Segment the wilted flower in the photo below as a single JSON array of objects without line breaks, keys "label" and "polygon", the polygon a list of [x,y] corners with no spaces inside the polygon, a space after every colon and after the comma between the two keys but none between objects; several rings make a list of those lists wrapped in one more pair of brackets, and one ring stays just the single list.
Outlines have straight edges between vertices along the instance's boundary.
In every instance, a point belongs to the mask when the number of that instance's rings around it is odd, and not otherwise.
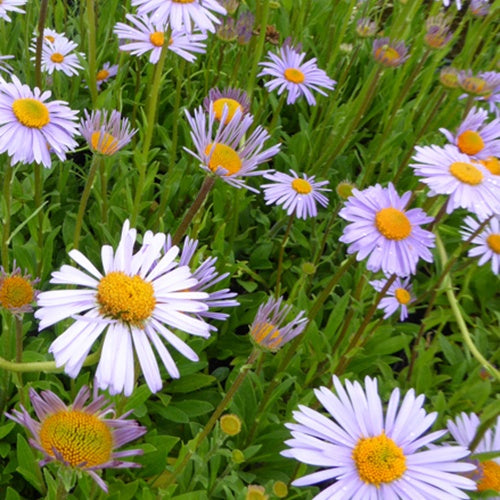
[{"label": "wilted flower", "polygon": [[229,42],[235,41],[237,37],[236,25],[235,20],[231,17],[227,16],[222,19],[221,23],[217,25],[215,33],[218,38],[224,41]]},{"label": "wilted flower", "polygon": [[255,21],[255,17],[251,11],[245,11],[239,15],[236,24],[236,30],[238,42],[239,44],[244,45],[249,43],[253,33],[253,29]]},{"label": "wilted flower", "polygon": [[437,14],[439,15],[430,17],[426,22],[427,32],[424,37],[426,44],[433,49],[439,49],[445,46],[449,42],[452,37],[452,34],[449,30],[449,20],[442,14]]},{"label": "wilted flower", "polygon": [[376,61],[387,67],[397,67],[404,63],[409,57],[408,50],[404,42],[400,41],[392,41],[387,37],[374,40],[373,45],[373,56]]},{"label": "wilted flower", "polygon": [[441,84],[447,88],[459,88],[459,83],[458,79],[459,71],[454,68],[450,67],[444,67],[440,72],[439,79]]},{"label": "wilted flower", "polygon": [[371,19],[363,17],[357,21],[356,30],[357,33],[360,37],[365,38],[374,36],[377,30],[377,26],[376,22],[372,21]]}]

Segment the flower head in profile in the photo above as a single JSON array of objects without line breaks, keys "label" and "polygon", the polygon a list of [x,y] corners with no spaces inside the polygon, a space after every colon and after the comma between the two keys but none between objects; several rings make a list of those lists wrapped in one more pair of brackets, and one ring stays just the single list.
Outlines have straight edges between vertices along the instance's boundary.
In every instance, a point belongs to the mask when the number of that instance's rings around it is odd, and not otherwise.
[{"label": "flower head in profile", "polygon": [[23,273],[19,267],[14,262],[13,269],[10,273],[6,272],[4,268],[0,266],[0,306],[5,309],[9,310],[13,315],[20,315],[26,312],[30,312],[33,310],[32,305],[36,300],[38,292],[34,287],[39,280],[37,279],[33,280],[29,274]]},{"label": "flower head in profile", "polygon": [[221,91],[217,88],[211,88],[208,95],[204,100],[203,105],[206,112],[208,112],[212,109],[215,115],[215,118],[220,122],[224,112],[224,108],[226,105],[228,109],[225,124],[227,124],[234,116],[236,111],[238,110],[243,114],[250,112],[250,101],[246,92],[242,90],[234,88],[227,88]]},{"label": "flower head in profile", "polygon": [[363,38],[373,37],[377,31],[377,25],[375,21],[373,21],[369,18],[363,17],[358,20],[356,26],[356,31],[359,36]]},{"label": "flower head in profile", "polygon": [[75,42],[62,38],[57,38],[54,42],[46,41],[42,46],[42,69],[49,74],[51,74],[55,71],[60,71],[68,76],[77,75],[83,67],[80,65],[78,55],[83,56],[73,50],[78,46]]},{"label": "flower head in profile", "polygon": [[318,500],[349,498],[380,500],[393,499],[413,500],[418,499],[469,498],[463,490],[475,490],[475,482],[459,474],[473,469],[473,465],[458,461],[469,454],[469,450],[462,446],[435,446],[429,450],[430,445],[445,434],[445,430],[426,433],[437,418],[437,413],[427,414],[423,407],[424,395],[416,396],[413,389],[409,390],[401,402],[399,389],[393,389],[385,412],[379,395],[376,379],[365,377],[365,388],[359,383],[346,380],[344,386],[335,375],[333,381],[335,392],[325,387],[314,390],[316,396],[329,415],[324,414],[301,405],[293,414],[296,423],[286,424],[293,437],[284,443],[290,448],[282,451],[282,455],[321,469],[293,481],[293,486],[305,486],[331,480],[335,481],[314,498]]},{"label": "flower head in profile", "polygon": [[446,16],[441,13],[435,16],[428,18],[426,22],[427,31],[424,37],[424,40],[429,47],[435,49],[439,49],[445,46],[451,39],[453,34],[449,31],[449,21]]},{"label": "flower head in profile", "polygon": [[287,319],[292,309],[292,305],[282,305],[283,298],[276,299],[272,297],[259,307],[259,308],[250,329],[250,334],[254,342],[261,347],[268,349],[274,352],[278,350],[285,344],[303,332],[307,325],[308,321],[304,311],[300,311],[298,315],[291,321],[287,323]]},{"label": "flower head in profile", "polygon": [[25,13],[24,9],[19,8],[27,3],[27,0],[2,0],[0,3],[0,18],[1,18],[8,22],[11,22],[11,18],[9,17],[8,12],[15,12],[24,14]]},{"label": "flower head in profile", "polygon": [[70,257],[84,270],[67,265],[52,274],[51,284],[67,285],[71,288],[41,292],[38,299],[39,308],[34,314],[40,321],[40,331],[67,318],[75,320],[51,345],[49,351],[54,355],[57,367],[64,366],[65,372],[73,378],[77,376],[90,350],[99,337],[104,334],[100,358],[96,373],[97,384],[102,389],[109,389],[111,394],[123,393],[128,396],[132,393],[135,381],[134,370],[134,351],[138,360],[147,384],[153,393],[162,389],[162,379],[152,346],[155,348],[170,376],[176,378],[181,375],[164,341],[188,359],[194,361],[199,360],[197,354],[168,328],[179,329],[191,335],[209,338],[211,327],[194,315],[209,309],[203,300],[208,298],[208,294],[191,290],[198,283],[187,266],[179,266],[175,259],[180,249],[175,245],[165,253],[164,248],[166,237],[163,233],[154,234],[149,230],[143,235],[142,245],[134,252],[137,233],[125,220],[118,246],[115,251],[107,244],[101,249],[102,273],[81,252],[75,249],[69,252]]},{"label": "flower head in profile", "polygon": [[96,78],[96,84],[98,89],[100,89],[101,85],[106,82],[111,78],[117,75],[118,69],[118,64],[113,65],[109,62],[105,62],[102,67],[97,73]]},{"label": "flower head in profile", "polygon": [[445,136],[451,144],[457,146],[460,152],[479,159],[485,159],[491,156],[500,156],[500,118],[495,119],[488,123],[484,123],[488,120],[488,111],[477,108],[472,108],[458,128],[455,135],[446,129],[442,128],[439,129]]},{"label": "flower head in profile", "polygon": [[411,164],[420,180],[430,188],[429,195],[443,194],[449,196],[446,212],[450,213],[459,208],[464,208],[476,214],[482,219],[500,212],[500,199],[498,195],[500,184],[500,178],[491,174],[480,162],[472,160],[469,156],[462,153],[454,146],[447,145],[443,147],[434,146],[416,147],[416,154],[413,158],[416,163]]},{"label": "flower head in profile", "polygon": [[[488,494],[487,498],[497,498],[500,494],[500,456],[497,455],[500,453],[500,417],[497,418],[494,428],[488,429],[480,440],[476,447],[472,452],[474,454],[497,452],[496,458],[479,461],[473,460],[477,467],[477,472],[472,476],[477,484],[477,491]],[[473,413],[467,414],[463,411],[461,415],[454,420],[448,420],[447,425],[448,429],[458,444],[465,447],[470,447],[479,429],[480,421],[478,416]]]},{"label": "flower head in profile", "polygon": [[478,265],[481,266],[490,261],[492,270],[495,275],[499,275],[500,265],[500,215],[495,215],[491,219],[480,232],[473,237],[480,227],[481,224],[471,216],[467,216],[464,220],[465,225],[462,228],[461,233],[463,241],[468,241],[472,238],[471,242],[472,248],[469,249],[468,254],[469,257],[479,257]]},{"label": "flower head in profile", "polygon": [[375,60],[384,66],[389,67],[396,67],[401,65],[409,58],[408,49],[403,41],[392,41],[387,37],[374,40],[372,52]]},{"label": "flower head in profile", "polygon": [[265,141],[270,137],[268,133],[260,124],[249,136],[247,133],[253,122],[254,118],[249,114],[242,114],[238,108],[230,122],[226,121],[230,111],[227,105],[223,107],[223,113],[219,122],[216,118],[215,112],[210,105],[210,111],[205,113],[202,106],[196,109],[192,117],[187,110],[186,115],[191,128],[190,134],[196,148],[196,152],[183,148],[198,160],[202,169],[215,174],[232,186],[240,188],[244,187],[255,192],[259,191],[249,186],[240,178],[245,177],[263,175],[269,171],[263,170],[256,170],[259,164],[267,162],[280,151],[279,144],[263,150]]},{"label": "flower head in profile", "polygon": [[444,87],[453,89],[459,87],[459,83],[458,79],[459,71],[452,67],[448,66],[443,68],[440,72],[439,77],[440,82]]},{"label": "flower head in profile", "polygon": [[251,484],[252,485],[248,485],[246,493],[245,500],[268,500],[269,496],[269,495],[266,494],[266,490],[263,486]]},{"label": "flower head in profile", "polygon": [[293,104],[299,97],[304,96],[310,106],[316,105],[316,100],[312,92],[313,91],[317,92],[323,95],[328,95],[321,89],[324,88],[332,91],[336,82],[328,77],[325,72],[317,67],[315,57],[303,63],[306,53],[300,51],[289,44],[283,44],[278,55],[272,52],[268,52],[267,56],[269,60],[258,64],[265,68],[257,76],[270,76],[273,78],[264,84],[269,93],[276,89],[279,96],[287,90],[287,104]]},{"label": "flower head in profile", "polygon": [[158,22],[170,25],[173,30],[177,30],[185,32],[191,32],[195,30],[215,32],[215,24],[219,24],[220,20],[214,14],[226,15],[226,9],[219,4],[216,0],[132,0],[132,6],[137,7],[137,12],[140,17],[151,14],[151,18]]},{"label": "flower head in profile", "polygon": [[250,11],[245,11],[240,13],[236,21],[235,27],[237,36],[237,40],[240,45],[245,45],[249,43],[251,39],[253,34],[253,30],[255,22],[255,18],[254,14]]},{"label": "flower head in profile", "polygon": [[87,142],[93,152],[109,156],[114,154],[128,144],[133,136],[138,131],[131,128],[127,118],[122,118],[120,113],[114,109],[108,116],[108,111],[104,110],[94,110],[90,114],[85,109],[84,117],[81,121],[80,126],[80,132]]},{"label": "flower head in profile", "polygon": [[413,193],[407,192],[400,197],[391,182],[386,189],[377,184],[362,191],[353,188],[353,194],[347,201],[344,208],[339,212],[339,216],[350,222],[346,227],[340,241],[349,244],[348,254],[357,253],[356,257],[358,261],[368,258],[367,267],[370,271],[376,272],[381,270],[387,275],[395,274],[401,278],[416,273],[416,268],[419,258],[431,263],[433,258],[429,248],[434,247],[434,234],[419,227],[430,222],[434,219],[428,216],[419,208],[406,210],[407,205]]},{"label": "flower head in profile", "polygon": [[143,451],[138,449],[114,451],[146,433],[146,429],[133,420],[126,419],[130,412],[119,417],[115,417],[115,410],[105,397],[94,394],[93,400],[85,406],[90,394],[89,388],[83,385],[71,406],[67,406],[53,391],[43,391],[40,396],[34,389],[30,387],[30,399],[38,419],[32,418],[27,410],[22,405],[20,411],[14,409],[11,414],[5,414],[11,419],[26,428],[31,435],[30,444],[44,455],[41,466],[51,462],[58,462],[66,466],[86,471],[104,491],[108,491],[107,485],[97,472],[109,468],[119,468],[140,467],[138,463],[123,461],[123,457],[142,455]]},{"label": "flower head in profile", "polygon": [[476,17],[483,17],[487,16],[490,10],[490,6],[488,0],[471,0],[469,7],[469,9],[472,15]]},{"label": "flower head in profile", "polygon": [[12,76],[12,82],[8,83],[0,76],[0,153],[6,152],[12,159],[13,163],[40,163],[47,167],[51,166],[50,151],[54,152],[61,160],[65,159],[66,152],[73,150],[78,144],[72,137],[77,134],[77,111],[71,110],[64,101],[48,101],[51,95],[50,91],[41,92],[37,87],[33,91],[26,85],[21,83],[16,76]]},{"label": "flower head in profile", "polygon": [[264,175],[266,179],[273,182],[269,184],[263,184],[264,196],[267,204],[274,204],[280,205],[286,210],[288,215],[295,214],[298,218],[303,219],[317,216],[317,204],[326,207],[328,203],[328,198],[321,192],[330,191],[326,186],[328,181],[315,182],[315,176],[307,176],[305,173],[300,176],[294,171],[290,170],[291,175],[278,172]]},{"label": "flower head in profile", "polygon": [[490,112],[495,114],[498,117],[500,117],[500,73],[495,71],[481,72],[475,75],[469,70],[465,71],[461,71],[458,76],[458,80],[461,88],[467,93],[459,97],[461,99],[467,97],[467,95],[473,95],[474,100],[486,102],[489,106]]},{"label": "flower head in profile", "polygon": [[[414,299],[412,295],[412,286],[410,283],[410,278],[408,277],[404,279],[397,277],[389,287],[385,295],[379,303],[378,308],[384,310],[384,314],[383,319],[387,319],[391,316],[400,308],[400,321],[404,321],[408,316],[408,306]],[[388,279],[370,281],[370,283],[377,292],[381,292],[386,285]]]}]

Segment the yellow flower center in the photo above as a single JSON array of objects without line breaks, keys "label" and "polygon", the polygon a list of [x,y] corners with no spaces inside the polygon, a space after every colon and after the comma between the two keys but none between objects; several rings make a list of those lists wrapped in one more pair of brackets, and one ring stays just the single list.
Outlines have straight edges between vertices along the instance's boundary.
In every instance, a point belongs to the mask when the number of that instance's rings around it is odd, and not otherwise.
[{"label": "yellow flower center", "polygon": [[[44,38],[52,43],[54,43],[55,39],[52,35],[45,35],[45,37]],[[2,3],[0,0],[0,4]]]},{"label": "yellow flower center", "polygon": [[484,142],[480,134],[474,131],[468,130],[458,136],[457,141],[459,149],[464,153],[470,155],[474,155],[481,151],[485,147]]},{"label": "yellow flower center", "polygon": [[405,213],[397,209],[391,207],[387,207],[377,212],[375,219],[375,224],[380,233],[388,239],[397,241],[405,239],[411,234],[412,227],[408,218]]},{"label": "yellow flower center", "polygon": [[305,78],[305,76],[303,72],[296,68],[289,68],[285,69],[284,74],[285,79],[293,83],[298,84],[304,82]]},{"label": "yellow flower center", "polygon": [[477,77],[465,77],[461,83],[462,88],[466,91],[472,94],[478,95],[482,95],[490,93],[491,89],[488,84],[483,78]]},{"label": "yellow flower center", "polygon": [[288,495],[288,487],[286,483],[282,481],[276,481],[273,485],[273,493],[279,498],[286,498]]},{"label": "yellow flower center", "polygon": [[96,131],[92,133],[91,142],[92,148],[100,153],[107,155],[112,155],[118,151],[118,142],[116,138],[112,135],[106,132],[105,132],[101,139],[101,131]]},{"label": "yellow flower center", "polygon": [[491,156],[484,160],[480,160],[480,163],[484,165],[493,175],[500,175],[500,160],[495,157]]},{"label": "yellow flower center", "polygon": [[162,47],[164,44],[165,40],[164,33],[162,32],[155,32],[150,34],[150,40],[153,45],[157,47]]},{"label": "yellow flower center", "polygon": [[41,424],[39,436],[41,445],[50,456],[55,457],[54,449],[60,454],[63,460],[73,466],[77,466],[83,463],[86,468],[97,466],[105,463],[110,460],[113,447],[113,438],[110,430],[107,425],[96,416],[80,411],[60,411],[47,417]]},{"label": "yellow flower center", "polygon": [[232,119],[237,110],[243,112],[243,108],[239,102],[233,99],[229,98],[219,98],[213,102],[212,108],[215,114],[215,118],[219,121],[221,121],[225,104],[228,109],[228,113],[225,122],[225,124],[229,123]]},{"label": "yellow flower center", "polygon": [[306,180],[297,178],[291,182],[292,187],[297,193],[302,194],[308,194],[312,191],[312,187],[310,183]]},{"label": "yellow flower center", "polygon": [[352,455],[361,480],[367,483],[379,487],[381,483],[390,483],[402,477],[406,469],[406,458],[401,448],[397,446],[395,442],[383,433],[381,435],[374,437],[360,439],[353,450]]},{"label": "yellow flower center", "polygon": [[48,109],[41,101],[33,98],[20,98],[13,101],[12,108],[13,112],[18,121],[23,125],[30,128],[36,128],[41,129],[50,122],[50,117]]},{"label": "yellow flower center", "polygon": [[208,166],[214,173],[220,167],[227,170],[226,176],[234,175],[242,168],[242,162],[237,152],[233,148],[221,143],[210,144],[205,149],[206,156],[211,154]]},{"label": "yellow flower center", "polygon": [[267,339],[268,347],[273,348],[278,347],[280,343],[280,331],[273,324],[265,322],[257,324],[252,330],[251,334],[255,341],[260,344]]},{"label": "yellow flower center", "polygon": [[151,283],[144,281],[139,275],[129,276],[119,270],[108,274],[101,279],[97,287],[97,300],[100,306],[100,312],[105,316],[141,327],[145,321],[151,316],[156,304],[153,287]]},{"label": "yellow flower center", "polygon": [[239,434],[241,430],[241,420],[237,415],[233,414],[226,414],[221,417],[220,422],[221,430],[226,434],[232,436]]},{"label": "yellow flower center", "polygon": [[479,491],[483,491],[492,490],[496,492],[496,493],[500,493],[500,465],[495,462],[491,460],[492,461],[486,461],[479,464],[479,468],[481,472],[481,478],[478,482],[477,486]]},{"label": "yellow flower center", "polygon": [[55,63],[60,63],[64,61],[64,57],[61,53],[55,52],[51,55],[50,60]]},{"label": "yellow flower center", "polygon": [[268,495],[266,495],[264,487],[256,485],[249,485],[247,490],[247,494],[246,495],[245,500],[266,500],[268,499]]},{"label": "yellow flower center", "polygon": [[500,234],[498,233],[493,233],[488,236],[486,241],[490,249],[497,254],[500,254]]},{"label": "yellow flower center", "polygon": [[18,275],[6,277],[3,281],[0,282],[0,305],[7,309],[13,309],[20,308],[31,303],[34,297],[34,291],[30,282],[24,278]]},{"label": "yellow flower center", "polygon": [[436,33],[427,33],[424,38],[426,42],[431,48],[435,48],[437,49],[443,47],[446,41],[446,32],[440,32],[440,31]]},{"label": "yellow flower center", "polygon": [[386,45],[378,48],[375,52],[375,59],[381,62],[386,64],[391,65],[395,64],[401,56],[397,50],[390,46]]},{"label": "yellow flower center", "polygon": [[408,304],[411,298],[410,294],[406,289],[402,288],[397,288],[395,291],[395,297],[398,301],[400,304],[404,305]]},{"label": "yellow flower center", "polygon": [[450,165],[449,170],[452,175],[461,182],[466,184],[473,185],[477,185],[481,183],[483,179],[483,173],[478,169],[469,163],[461,162],[455,162]]},{"label": "yellow flower center", "polygon": [[97,81],[102,81],[106,79],[109,75],[109,71],[105,69],[101,69],[97,74],[96,77]]}]

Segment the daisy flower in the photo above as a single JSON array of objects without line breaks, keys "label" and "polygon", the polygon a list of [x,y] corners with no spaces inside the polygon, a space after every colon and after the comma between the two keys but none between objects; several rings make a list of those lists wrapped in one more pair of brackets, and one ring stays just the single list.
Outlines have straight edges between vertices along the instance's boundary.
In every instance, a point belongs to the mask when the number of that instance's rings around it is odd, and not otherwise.
[{"label": "daisy flower", "polygon": [[246,92],[239,89],[227,88],[222,91],[216,88],[211,88],[208,95],[204,100],[203,104],[205,111],[209,112],[211,108],[215,114],[215,118],[219,121],[221,120],[225,105],[228,109],[226,120],[226,124],[232,119],[236,111],[239,110],[243,114],[250,112],[250,101]]},{"label": "daisy flower", "polygon": [[467,71],[461,71],[458,76],[460,87],[468,93],[460,96],[459,99],[467,98],[467,94],[475,96],[473,100],[488,102],[490,112],[495,114],[498,117],[500,117],[500,110],[499,106],[500,102],[500,73],[495,71],[481,72],[476,75],[473,74],[470,70]]},{"label": "daisy flower", "polygon": [[27,2],[27,0],[2,0],[0,3],[0,18],[1,18],[8,22],[11,22],[11,19],[8,14],[9,11],[16,12],[24,14],[26,12],[20,8],[20,6],[24,6]]},{"label": "daisy flower", "polygon": [[92,151],[96,153],[100,153],[108,156],[114,154],[128,144],[135,133],[137,133],[137,129],[131,129],[130,124],[127,118],[122,118],[120,113],[114,109],[109,116],[107,110],[94,110],[90,114],[85,109],[84,116],[80,123],[80,132],[87,142]]},{"label": "daisy flower", "polygon": [[[471,241],[472,248],[468,252],[468,257],[480,257],[477,265],[481,266],[490,261],[492,270],[495,275],[499,275],[500,265],[500,215],[495,215],[477,236],[475,236]],[[468,241],[473,234],[477,231],[481,224],[472,217],[468,216],[464,219],[465,224],[462,228],[461,232],[463,241]]]},{"label": "daisy flower", "polygon": [[316,204],[326,207],[329,199],[320,192],[331,191],[323,186],[327,185],[328,181],[315,182],[315,176],[308,176],[303,173],[301,178],[295,171],[290,170],[291,175],[278,172],[271,174],[264,175],[264,177],[273,182],[270,184],[263,184],[264,195],[267,205],[274,203],[283,206],[289,216],[293,213],[299,218],[304,219],[317,216],[317,211]]},{"label": "daisy flower", "polygon": [[72,138],[77,132],[77,111],[71,110],[64,101],[47,101],[51,95],[50,91],[41,92],[37,87],[33,91],[26,85],[21,83],[17,76],[12,76],[12,82],[8,83],[0,76],[0,153],[7,152],[13,163],[41,163],[46,167],[51,167],[50,151],[54,152],[61,160],[65,160],[65,153],[74,149],[78,143]]},{"label": "daisy flower", "polygon": [[123,226],[121,238],[116,251],[106,244],[101,251],[103,274],[82,253],[74,249],[69,252],[70,257],[84,269],[66,265],[52,275],[51,284],[70,285],[71,288],[44,292],[39,295],[38,303],[40,307],[34,314],[40,321],[41,330],[70,317],[75,321],[51,344],[49,351],[54,355],[57,367],[64,366],[65,371],[72,379],[77,376],[93,344],[105,332],[101,354],[96,374],[97,385],[102,389],[109,389],[111,394],[124,393],[127,397],[132,393],[134,385],[134,349],[148,386],[153,393],[162,388],[162,379],[151,344],[154,346],[171,377],[178,378],[180,374],[162,339],[191,361],[198,361],[198,356],[190,347],[165,326],[182,330],[192,335],[208,338],[210,329],[206,323],[191,315],[208,310],[208,306],[201,300],[208,299],[208,294],[190,290],[198,283],[187,266],[179,266],[174,259],[180,250],[175,245],[167,253],[162,252],[166,237],[163,233],[153,234],[150,230],[144,234],[142,245],[134,254],[134,249],[137,233],[126,220]]},{"label": "daisy flower", "polygon": [[446,434],[445,430],[426,433],[436,419],[438,413],[427,414],[423,408],[424,395],[416,396],[413,389],[408,391],[400,405],[400,392],[397,388],[393,390],[385,413],[377,386],[377,380],[366,376],[364,389],[358,382],[345,381],[345,388],[335,375],[333,381],[336,394],[324,386],[315,390],[316,396],[327,412],[328,416],[302,405],[293,414],[296,423],[286,424],[293,438],[284,443],[290,447],[280,454],[307,464],[322,467],[318,471],[293,481],[293,486],[306,486],[329,480],[336,481],[313,498],[317,500],[338,499],[360,499],[383,500],[390,499],[417,500],[470,498],[461,490],[475,490],[475,482],[459,474],[473,469],[473,465],[457,461],[470,454],[466,447],[460,446],[435,446],[429,450],[429,445]]},{"label": "daisy flower", "polygon": [[[43,39],[45,43],[49,43],[47,42],[54,43],[56,40],[61,41],[69,41],[65,34],[57,32],[56,30],[49,28],[45,27],[43,33]],[[36,47],[36,42],[37,36],[35,32],[35,34],[33,42],[33,43]]]},{"label": "daisy flower", "polygon": [[132,6],[137,7],[137,12],[140,17],[151,13],[152,19],[158,22],[170,25],[172,29],[187,32],[191,32],[196,29],[204,32],[206,31],[215,32],[215,28],[214,24],[219,24],[220,20],[213,13],[226,15],[226,10],[215,0],[132,0]]},{"label": "daisy flower", "polygon": [[52,42],[47,42],[43,44],[42,51],[42,69],[49,74],[51,74],[55,71],[61,71],[68,76],[76,75],[82,67],[79,62],[78,55],[83,55],[81,54],[72,52],[77,46],[77,44],[71,41],[59,38]]},{"label": "daisy flower", "polygon": [[460,152],[455,146],[447,145],[443,147],[434,146],[416,147],[417,154],[412,158],[417,162],[409,165],[415,169],[415,174],[420,177],[422,182],[430,187],[429,196],[440,194],[449,195],[446,212],[449,214],[459,207],[464,208],[474,213],[483,219],[500,212],[500,200],[499,195],[500,179],[496,176],[491,175],[490,171],[479,162],[473,160],[468,156]]},{"label": "daisy flower", "polygon": [[276,299],[271,296],[268,301],[260,306],[253,322],[250,328],[250,334],[255,343],[261,347],[268,349],[274,352],[278,350],[285,344],[303,332],[307,325],[308,321],[304,311],[300,311],[298,315],[290,322],[286,324],[286,319],[292,309],[291,305],[282,305],[283,298]]},{"label": "daisy flower", "polygon": [[479,159],[485,159],[491,156],[500,156],[500,118],[495,119],[489,123],[485,124],[485,122],[488,118],[488,112],[482,109],[472,108],[469,112],[464,120],[459,127],[455,135],[446,129],[442,128],[439,129],[445,136],[450,143],[455,145],[463,153]]},{"label": "daisy flower", "polygon": [[117,64],[113,65],[109,62],[105,62],[102,67],[98,72],[96,76],[96,85],[99,90],[101,86],[105,81],[106,82],[111,78],[117,75],[118,68]]},{"label": "daisy flower", "polygon": [[34,289],[34,285],[40,280],[37,279],[33,280],[29,274],[23,274],[20,268],[14,262],[13,269],[11,273],[6,272],[4,268],[0,266],[0,306],[8,310],[15,315],[20,315],[26,312],[30,312],[33,310],[32,305],[36,300],[39,291]]},{"label": "daisy flower", "polygon": [[363,260],[368,257],[367,268],[374,272],[381,270],[387,275],[395,274],[401,278],[416,273],[416,266],[420,258],[430,263],[434,259],[429,249],[434,247],[434,236],[431,232],[424,230],[420,226],[431,222],[433,218],[426,215],[424,211],[419,208],[405,210],[411,196],[412,192],[406,192],[402,196],[398,195],[391,182],[386,189],[377,184],[362,191],[353,188],[353,195],[348,199],[344,208],[339,212],[339,216],[352,223],[346,226],[340,241],[350,245],[348,249],[349,254],[357,252],[357,261]]},{"label": "daisy flower", "polygon": [[449,30],[449,25],[450,21],[441,13],[439,14],[428,18],[426,22],[427,31],[424,37],[424,40],[429,47],[435,49],[439,49],[445,46],[451,39],[453,35]]},{"label": "daisy flower", "polygon": [[67,406],[53,391],[43,391],[40,396],[34,389],[30,387],[30,399],[38,420],[31,417],[26,409],[21,404],[21,411],[13,410],[7,417],[26,428],[32,436],[29,440],[32,447],[41,452],[44,457],[39,466],[52,462],[58,462],[66,466],[87,472],[102,490],[109,492],[106,484],[96,472],[109,468],[119,468],[140,467],[138,463],[123,461],[123,457],[142,455],[143,451],[138,449],[114,451],[146,433],[146,428],[139,425],[136,421],[127,419],[129,412],[119,417],[115,416],[113,405],[102,395],[97,397],[95,393],[92,401],[85,406],[90,394],[89,388],[83,385],[71,406]]},{"label": "daisy flower", "polygon": [[[495,458],[478,462],[474,461],[477,465],[477,474],[473,477],[477,483],[477,490],[480,492],[495,492],[496,496],[488,496],[484,498],[499,498],[500,494],[500,457],[496,456]],[[477,415],[473,413],[467,414],[463,411],[461,415],[454,420],[448,420],[447,425],[448,429],[458,444],[465,447],[469,447],[476,435],[479,428],[480,421]],[[500,417],[497,418],[495,429],[488,429],[473,451],[474,454],[485,453],[500,452]]]},{"label": "daisy flower", "polygon": [[409,57],[408,50],[404,42],[400,41],[392,41],[387,37],[374,40],[372,52],[375,60],[383,65],[387,67],[397,67],[404,63]]},{"label": "daisy flower", "polygon": [[365,38],[374,36],[377,30],[377,24],[369,18],[363,17],[358,20],[356,26],[356,32],[360,37]]},{"label": "daisy flower", "polygon": [[260,124],[247,138],[247,133],[253,122],[253,116],[249,114],[242,114],[240,110],[236,110],[232,120],[227,122],[229,110],[225,105],[220,122],[216,120],[216,115],[213,108],[206,114],[201,106],[195,110],[193,118],[186,110],[187,119],[191,128],[190,134],[196,148],[196,152],[183,148],[198,160],[201,167],[205,170],[216,174],[229,184],[239,188],[244,187],[255,192],[259,191],[245,184],[241,177],[245,177],[261,175],[270,172],[256,170],[258,165],[268,161],[279,152],[280,148],[279,144],[263,150],[264,144],[269,137],[268,133]]},{"label": "daisy flower", "polygon": [[[412,286],[410,283],[410,278],[408,277],[403,280],[398,277],[393,282],[380,302],[377,308],[384,310],[384,314],[383,319],[387,319],[396,312],[398,308],[401,308],[400,317],[400,321],[404,321],[408,316],[408,304],[415,300],[412,296]],[[377,292],[381,292],[387,283],[388,279],[370,281],[370,283]]]},{"label": "daisy flower", "polygon": [[472,15],[476,17],[484,17],[489,14],[490,6],[487,0],[471,0],[469,7],[469,9]]},{"label": "daisy flower", "polygon": [[303,63],[306,53],[300,52],[289,44],[286,44],[280,49],[279,56],[269,51],[267,57],[271,60],[259,64],[265,68],[257,76],[270,76],[274,78],[264,84],[269,93],[276,89],[279,96],[286,90],[288,93],[287,100],[287,104],[292,104],[301,96],[305,97],[309,105],[315,105],[316,101],[311,91],[315,91],[323,95],[328,95],[320,88],[322,87],[332,91],[336,82],[328,77],[326,73],[317,67],[315,58]]}]

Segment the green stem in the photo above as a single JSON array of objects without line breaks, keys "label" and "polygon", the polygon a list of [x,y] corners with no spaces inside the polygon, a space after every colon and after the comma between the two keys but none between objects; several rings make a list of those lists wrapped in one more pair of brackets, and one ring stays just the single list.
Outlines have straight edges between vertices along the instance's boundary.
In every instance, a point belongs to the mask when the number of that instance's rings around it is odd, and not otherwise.
[{"label": "green stem", "polygon": [[280,294],[281,282],[282,267],[285,247],[287,243],[290,233],[291,228],[295,217],[295,211],[289,218],[288,224],[280,247],[278,262],[276,284],[275,297],[278,298]]},{"label": "green stem", "polygon": [[35,194],[34,192],[35,210],[37,211],[38,225],[38,230],[37,239],[39,254],[39,258],[37,266],[37,274],[39,275],[41,271],[42,267],[43,259],[42,260],[43,252],[43,228],[44,216],[42,207],[43,197],[43,179],[42,168],[43,168],[40,164],[36,163],[34,165],[34,179],[35,187],[34,185]]},{"label": "green stem", "polygon": [[[55,361],[33,362],[12,362],[0,357],[0,369],[13,372],[22,373],[33,373],[42,372],[46,373],[59,372],[63,372],[63,367],[56,367]],[[100,352],[95,352],[87,357],[82,366],[89,366],[94,364],[99,360]]]},{"label": "green stem", "polygon": [[275,126],[284,104],[286,97],[284,92],[280,97],[278,104],[276,108],[273,113],[272,119],[268,127],[268,130],[273,131],[274,131]]},{"label": "green stem", "polygon": [[[23,325],[22,318],[16,315],[15,316],[16,345],[16,363],[21,363],[22,359],[23,349]],[[23,382],[22,372],[16,372],[18,385],[20,403],[24,405],[22,406],[26,406],[26,394]]]},{"label": "green stem", "polygon": [[36,44],[35,61],[35,85],[41,90],[42,84],[41,61],[42,57],[43,35],[45,23],[47,15],[48,5],[48,0],[41,0],[40,5],[40,10],[38,22],[38,32]]},{"label": "green stem", "polygon": [[86,8],[88,28],[88,84],[91,96],[92,104],[93,108],[95,108],[97,103],[97,86],[96,79],[97,75],[96,56],[96,34],[95,11],[95,0],[87,0],[87,6]]},{"label": "green stem", "polygon": [[5,271],[8,272],[9,266],[9,254],[8,247],[10,234],[11,214],[11,207],[12,197],[11,188],[13,176],[13,168],[9,159],[5,164],[5,170],[3,182],[3,192],[5,211],[2,232],[2,265]]}]

